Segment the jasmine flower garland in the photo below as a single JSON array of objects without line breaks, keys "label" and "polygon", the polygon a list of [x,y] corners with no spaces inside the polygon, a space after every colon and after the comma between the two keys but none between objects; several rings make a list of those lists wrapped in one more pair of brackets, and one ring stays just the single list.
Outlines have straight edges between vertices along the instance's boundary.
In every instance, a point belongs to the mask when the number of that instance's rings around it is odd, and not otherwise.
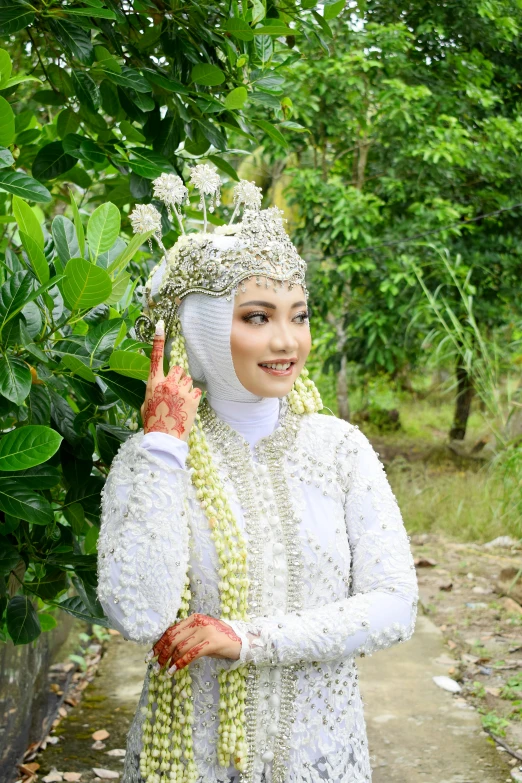
[{"label": "jasmine flower garland", "polygon": [[[146,783],[196,783],[198,774],[194,759],[192,728],[194,722],[190,667],[175,671],[171,679],[164,669],[157,673],[150,671],[148,702],[143,726],[140,772]],[[198,414],[189,435],[187,464],[192,468],[192,481],[196,489],[196,495],[207,517],[219,560],[221,612],[222,618],[248,620],[248,595],[247,550],[245,540],[230,507],[226,493],[213,463],[211,451]],[[224,767],[233,765],[240,771],[246,771],[248,759],[245,713],[247,664],[232,670],[221,670],[218,675],[220,695],[217,752],[219,764]],[[290,407],[296,414],[313,413],[323,407],[319,392],[304,368],[288,397]],[[172,327],[173,340],[170,357],[170,366],[179,365],[188,373],[188,360],[179,321],[176,317]],[[181,605],[176,621],[188,618],[191,595],[190,580],[187,574]]]}]

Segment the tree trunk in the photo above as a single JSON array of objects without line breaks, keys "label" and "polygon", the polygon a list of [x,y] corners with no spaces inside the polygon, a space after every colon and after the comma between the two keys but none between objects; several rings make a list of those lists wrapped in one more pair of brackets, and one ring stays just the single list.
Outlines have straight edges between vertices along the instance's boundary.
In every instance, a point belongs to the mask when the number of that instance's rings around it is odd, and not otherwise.
[{"label": "tree trunk", "polygon": [[466,369],[459,363],[456,368],[457,384],[457,394],[455,404],[454,419],[452,427],[449,434],[450,439],[455,440],[464,440],[474,392],[472,381]]},{"label": "tree trunk", "polygon": [[337,375],[337,386],[336,391],[337,395],[338,413],[339,418],[348,421],[350,420],[350,408],[348,394],[347,365],[347,359],[344,354],[341,358],[341,364],[340,369]]}]

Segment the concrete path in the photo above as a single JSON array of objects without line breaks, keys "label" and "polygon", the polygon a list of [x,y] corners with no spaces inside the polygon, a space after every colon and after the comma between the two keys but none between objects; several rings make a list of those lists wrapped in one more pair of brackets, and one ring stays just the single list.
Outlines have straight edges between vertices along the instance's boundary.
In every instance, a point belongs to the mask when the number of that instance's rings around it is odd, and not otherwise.
[{"label": "concrete path", "polygon": [[447,675],[449,665],[447,648],[443,646],[441,631],[427,618],[419,613],[415,633],[410,641],[380,652],[358,662],[366,718],[373,772],[373,783],[501,783],[512,780],[508,765],[482,732],[480,715],[462,699],[439,688],[431,678],[436,675]]},{"label": "concrete path", "polygon": [[[511,779],[509,766],[481,732],[479,715],[462,700],[438,688],[432,681],[432,675],[447,674],[448,660],[439,630],[425,617],[420,614],[413,640],[359,661],[359,667],[374,774],[373,783],[502,783]],[[61,738],[56,745],[49,747],[38,757],[40,781],[53,767],[62,772],[82,772],[81,783],[89,783],[96,778],[93,767],[122,772],[122,757],[107,754],[113,749],[125,749],[125,737],[139,697],[145,669],[143,649],[116,636],[101,663],[99,674],[86,690],[82,701],[56,729]],[[101,747],[93,747],[92,732],[105,728],[110,734]]]}]

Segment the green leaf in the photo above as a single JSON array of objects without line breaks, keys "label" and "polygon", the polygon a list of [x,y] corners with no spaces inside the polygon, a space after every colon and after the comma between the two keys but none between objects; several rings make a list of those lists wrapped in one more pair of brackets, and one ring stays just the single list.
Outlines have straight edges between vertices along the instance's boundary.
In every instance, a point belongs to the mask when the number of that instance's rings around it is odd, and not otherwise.
[{"label": "green leaf", "polygon": [[256,27],[253,31],[255,36],[259,36],[264,35],[281,37],[282,36],[295,35],[299,33],[298,29],[291,28],[287,27],[284,23],[278,20],[274,20],[275,24],[267,24]]},{"label": "green leaf", "polygon": [[99,536],[99,529],[96,525],[92,525],[86,535],[84,539],[84,550],[85,554],[95,554],[97,551],[97,544]]},{"label": "green leaf", "polygon": [[119,209],[112,202],[106,202],[98,207],[92,214],[89,220],[87,228],[87,238],[91,255],[94,261],[99,254],[108,251],[112,246],[118,237],[120,229],[121,221]]},{"label": "green leaf", "polygon": [[69,306],[72,310],[91,308],[101,304],[110,296],[112,289],[112,284],[109,276],[106,271],[81,258],[73,258],[68,261],[65,271],[65,279],[63,283],[63,294]]},{"label": "green leaf", "polygon": [[70,15],[83,16],[95,18],[100,18],[114,20],[117,18],[114,12],[104,8],[75,8],[65,7],[63,10]]},{"label": "green leaf", "polygon": [[239,177],[237,173],[233,167],[227,162],[217,156],[210,155],[209,158],[216,166],[219,169],[225,173],[231,178],[236,181],[239,181]]},{"label": "green leaf", "polygon": [[51,409],[50,406],[50,396],[48,390],[45,386],[33,384],[26,402],[29,412],[28,422],[33,425],[48,424],[50,420]]},{"label": "green leaf", "polygon": [[323,34],[328,38],[332,39],[333,35],[332,31],[325,18],[316,12],[317,11],[312,10],[312,14],[314,18],[321,28]]},{"label": "green leaf", "polygon": [[42,632],[48,632],[53,629],[57,626],[57,620],[54,616],[44,612],[39,612],[37,616],[39,620]]},{"label": "green leaf", "polygon": [[107,371],[100,371],[98,375],[117,396],[125,403],[139,411],[144,400],[145,390],[145,386],[142,381],[131,378],[125,378],[118,373]]},{"label": "green leaf", "polygon": [[32,382],[31,373],[26,363],[8,354],[0,359],[0,394],[18,405],[22,403],[29,394]]},{"label": "green leaf", "polygon": [[133,433],[123,428],[105,424],[99,424],[96,428],[96,438],[98,446],[98,452],[105,465],[110,466],[120,447],[125,440]]},{"label": "green leaf", "polygon": [[79,126],[80,122],[80,118],[77,113],[72,110],[73,109],[65,108],[58,116],[56,122],[58,136],[62,139],[70,133],[75,133]]},{"label": "green leaf", "polygon": [[217,149],[221,151],[225,150],[227,145],[227,140],[225,135],[220,128],[215,125],[210,121],[203,118],[201,118],[196,121],[199,125],[205,138]]},{"label": "green leaf", "polygon": [[51,201],[51,195],[47,188],[35,179],[21,172],[8,170],[10,171],[0,171],[0,189],[21,197],[30,201],[41,202],[47,202]]},{"label": "green leaf", "polygon": [[14,159],[12,154],[10,150],[4,147],[0,146],[0,168],[3,168],[14,165]]},{"label": "green leaf", "polygon": [[27,425],[13,430],[0,438],[0,471],[22,471],[47,461],[56,453],[63,437],[49,427],[38,425]]},{"label": "green leaf", "polygon": [[232,110],[241,109],[244,105],[248,98],[248,92],[246,88],[241,86],[232,90],[225,98],[224,104],[227,109]]},{"label": "green leaf", "polygon": [[150,93],[152,88],[146,78],[137,70],[123,66],[119,74],[109,70],[105,71],[105,75],[109,80],[118,85],[125,88],[131,89],[138,93]]},{"label": "green leaf", "polygon": [[121,73],[122,67],[106,48],[100,45],[94,46],[95,57],[96,61],[105,69],[117,73]]},{"label": "green leaf", "polygon": [[3,87],[4,90],[25,82],[32,81],[42,84],[42,81],[36,77],[22,74],[18,74],[17,76],[11,77],[8,81]]},{"label": "green leaf", "polygon": [[85,253],[85,244],[84,231],[83,226],[78,208],[73,194],[71,190],[69,190],[71,207],[73,214],[75,227],[80,251],[79,255],[83,257]]},{"label": "green leaf", "polygon": [[33,281],[31,275],[26,271],[22,271],[12,274],[0,288],[0,332],[6,323],[23,307],[27,300],[33,285]]},{"label": "green leaf", "polygon": [[35,14],[31,7],[12,2],[12,5],[0,6],[0,32],[8,35],[19,31],[25,28],[33,22]]},{"label": "green leaf", "polygon": [[270,123],[264,120],[257,120],[253,123],[260,128],[274,141],[281,146],[286,147],[288,146],[288,143],[283,135],[277,128]]},{"label": "green leaf", "polygon": [[17,549],[6,539],[2,538],[0,541],[0,575],[6,575],[17,565],[21,558]]},{"label": "green leaf", "polygon": [[131,157],[129,163],[132,170],[137,174],[147,179],[153,179],[165,172],[175,173],[175,169],[169,161],[161,155],[145,148],[133,148],[129,151]]},{"label": "green leaf", "polygon": [[168,78],[149,69],[143,69],[145,75],[148,81],[160,87],[164,90],[184,95],[189,95],[190,93],[189,89],[184,85],[179,82],[172,79]]},{"label": "green leaf", "polygon": [[126,292],[131,278],[130,274],[123,272],[113,281],[113,289],[110,297],[105,301],[110,305],[116,305],[122,298]]},{"label": "green leaf", "polygon": [[17,518],[39,525],[46,525],[52,522],[54,518],[53,511],[48,501],[41,495],[31,490],[24,487],[22,483],[14,479],[5,479],[0,482],[0,509],[5,513]]},{"label": "green leaf", "polygon": [[67,505],[78,502],[82,505],[85,515],[88,520],[96,522],[99,518],[100,514],[101,493],[105,480],[98,476],[91,476],[81,485],[73,485],[66,494],[65,502]]},{"label": "green leaf", "polygon": [[83,65],[91,65],[94,59],[94,49],[91,40],[90,34],[77,25],[73,24],[66,20],[58,19],[54,19],[49,22],[51,28],[58,40],[66,50],[72,57],[78,59]]},{"label": "green leaf", "polygon": [[69,369],[72,373],[89,382],[94,383],[96,379],[95,375],[89,367],[77,356],[69,354],[62,355],[62,364]]},{"label": "green leaf", "polygon": [[57,215],[52,222],[52,234],[56,251],[60,260],[64,265],[68,262],[70,258],[80,257],[80,250],[78,240],[77,240],[75,227],[72,221],[62,215]]},{"label": "green leaf", "polygon": [[[33,605],[27,596],[17,595],[10,599],[6,612],[6,617],[7,629],[12,640],[15,646],[18,645],[27,644],[37,638],[41,632],[41,628],[38,616]],[[1,7],[0,11],[10,10]],[[23,28],[17,27],[13,32]]]},{"label": "green leaf", "polygon": [[82,601],[80,597],[76,596],[71,598],[67,598],[59,603],[59,607],[69,614],[76,618],[88,623],[100,625],[107,628],[111,627],[107,618],[102,618],[93,616]]},{"label": "green leaf", "polygon": [[76,162],[75,158],[69,155],[65,152],[61,141],[56,141],[48,144],[39,150],[33,162],[32,168],[32,172],[35,177],[40,180],[47,180],[54,179],[63,174],[73,167]]},{"label": "green leaf", "polygon": [[266,17],[266,3],[261,0],[252,0],[252,23],[256,24]]},{"label": "green leaf", "polygon": [[59,483],[61,477],[58,469],[50,465],[46,464],[22,470],[17,472],[13,471],[3,471],[0,475],[0,482],[6,478],[13,477],[21,479],[26,487],[39,490],[46,489],[51,489]]},{"label": "green leaf", "polygon": [[0,145],[7,147],[13,142],[15,135],[15,119],[13,111],[9,103],[4,98],[0,96]]},{"label": "green leaf", "polygon": [[31,236],[20,230],[20,236],[23,246],[26,251],[32,266],[40,283],[45,284],[49,279],[50,274],[49,269],[49,265],[43,251]]},{"label": "green leaf", "polygon": [[123,321],[122,319],[117,318],[103,321],[90,330],[86,337],[86,347],[92,357],[96,357],[98,360],[103,361],[108,357],[113,348],[120,331]]},{"label": "green leaf", "polygon": [[146,140],[144,135],[127,120],[122,120],[119,125],[121,131],[124,136],[128,141],[137,142],[143,142]]},{"label": "green leaf", "polygon": [[117,350],[112,353],[109,361],[109,365],[112,370],[120,374],[128,377],[147,381],[150,369],[150,359],[138,353],[133,353],[121,350]]},{"label": "green leaf", "polygon": [[59,594],[64,592],[68,585],[66,572],[61,568],[47,565],[45,571],[45,575],[31,583],[31,587],[37,596],[43,600],[48,601],[53,599]]},{"label": "green leaf", "polygon": [[73,70],[71,75],[75,92],[78,98],[82,104],[86,104],[93,112],[97,111],[101,104],[101,97],[99,89],[96,83],[86,71]]},{"label": "green leaf", "polygon": [[73,529],[73,533],[77,536],[81,535],[86,526],[84,511],[80,503],[72,503],[72,504],[64,507],[63,512],[65,517]]},{"label": "green leaf", "polygon": [[20,230],[31,237],[42,251],[44,247],[44,235],[39,221],[31,207],[27,203],[17,196],[14,196],[12,203],[13,211]]},{"label": "green leaf", "polygon": [[328,21],[336,17],[343,11],[346,6],[346,0],[336,0],[338,1],[324,6],[324,19]]},{"label": "green leaf", "polygon": [[62,94],[53,90],[39,90],[32,96],[32,100],[43,106],[63,106],[67,102],[67,98]]},{"label": "green leaf", "polygon": [[224,25],[224,29],[240,40],[245,41],[252,41],[254,38],[254,34],[249,24],[241,18],[229,18]]},{"label": "green leaf", "polygon": [[[4,89],[5,85],[9,80],[11,76],[12,68],[12,62],[8,52],[4,49],[0,49],[0,89]],[[0,12],[2,10],[0,6]]]},{"label": "green leaf", "polygon": [[225,80],[225,74],[218,66],[206,63],[193,66],[191,73],[191,80],[196,84],[207,86],[216,86],[222,84]]}]

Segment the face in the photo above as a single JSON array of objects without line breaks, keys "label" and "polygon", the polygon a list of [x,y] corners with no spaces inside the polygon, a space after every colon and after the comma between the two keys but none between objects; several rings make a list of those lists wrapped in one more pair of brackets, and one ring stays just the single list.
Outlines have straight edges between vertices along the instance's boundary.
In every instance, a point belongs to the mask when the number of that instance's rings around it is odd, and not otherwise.
[{"label": "face", "polygon": [[301,286],[295,286],[290,290],[285,284],[275,292],[271,286],[267,289],[264,281],[258,286],[255,279],[251,278],[240,285],[240,289],[235,298],[231,334],[231,351],[235,372],[242,385],[253,394],[264,397],[282,397],[289,393],[304,365],[311,348],[311,339],[305,294]]}]

